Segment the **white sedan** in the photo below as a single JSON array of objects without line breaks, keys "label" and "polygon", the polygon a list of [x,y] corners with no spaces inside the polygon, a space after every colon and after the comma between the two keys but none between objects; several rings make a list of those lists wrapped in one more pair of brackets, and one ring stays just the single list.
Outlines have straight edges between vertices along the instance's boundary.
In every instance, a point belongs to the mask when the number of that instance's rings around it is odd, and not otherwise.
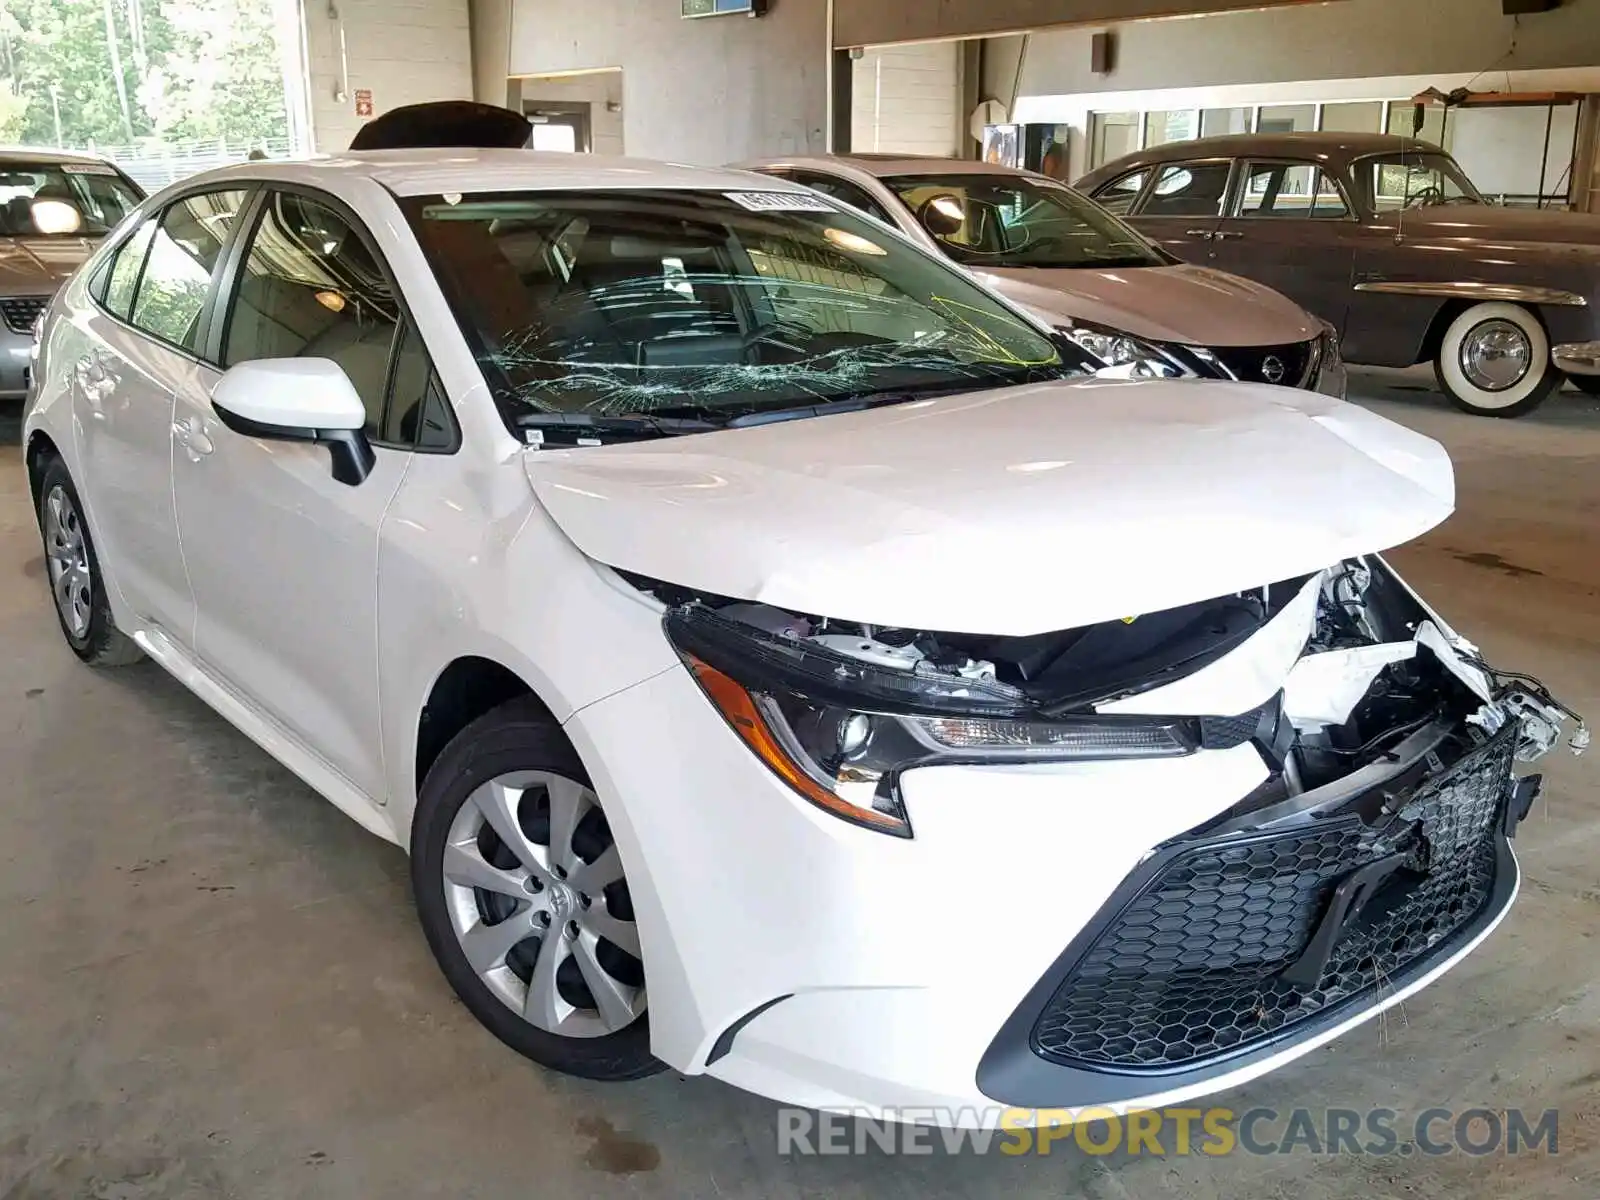
[{"label": "white sedan", "polygon": [[1472,951],[1507,912],[1518,874],[1507,840],[1534,795],[1511,768],[1556,740],[1565,712],[1540,686],[1495,674],[1376,557],[1449,516],[1452,467],[1435,442],[1318,393],[1223,382],[1087,380],[1081,352],[939,260],[811,191],[741,172],[458,148],[243,165],[185,180],[143,204],[60,294],[42,326],[24,441],[60,626],[73,652],[94,666],[154,659],[366,829],[409,849],[419,919],[445,976],[476,1017],[511,1048],[561,1072],[621,1080],[669,1066],[791,1102],[885,1113],[942,1105],[953,1121],[993,1121],[998,1106],[1132,1105],[1199,1095],[1269,1071],[1406,997]]}]

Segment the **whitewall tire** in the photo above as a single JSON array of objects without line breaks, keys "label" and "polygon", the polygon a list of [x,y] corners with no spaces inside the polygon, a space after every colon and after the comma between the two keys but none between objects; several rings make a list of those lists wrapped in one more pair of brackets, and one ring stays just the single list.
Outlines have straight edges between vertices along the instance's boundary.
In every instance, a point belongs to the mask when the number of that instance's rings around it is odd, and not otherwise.
[{"label": "whitewall tire", "polygon": [[1473,414],[1506,418],[1522,416],[1534,410],[1559,384],[1563,375],[1551,364],[1549,337],[1535,314],[1520,305],[1501,302],[1477,304],[1456,317],[1444,332],[1435,362],[1435,374],[1442,390],[1458,408]]}]

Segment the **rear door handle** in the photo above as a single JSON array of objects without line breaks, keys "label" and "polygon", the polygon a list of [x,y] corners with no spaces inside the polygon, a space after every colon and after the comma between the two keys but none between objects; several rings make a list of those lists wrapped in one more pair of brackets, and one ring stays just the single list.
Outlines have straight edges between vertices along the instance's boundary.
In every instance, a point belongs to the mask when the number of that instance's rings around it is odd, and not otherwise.
[{"label": "rear door handle", "polygon": [[1241,232],[1221,231],[1215,231],[1212,236],[1217,240],[1238,239],[1244,236]]},{"label": "rear door handle", "polygon": [[1192,229],[1185,231],[1187,236],[1197,237],[1206,240],[1212,240],[1216,235],[1213,230],[1203,229]]}]

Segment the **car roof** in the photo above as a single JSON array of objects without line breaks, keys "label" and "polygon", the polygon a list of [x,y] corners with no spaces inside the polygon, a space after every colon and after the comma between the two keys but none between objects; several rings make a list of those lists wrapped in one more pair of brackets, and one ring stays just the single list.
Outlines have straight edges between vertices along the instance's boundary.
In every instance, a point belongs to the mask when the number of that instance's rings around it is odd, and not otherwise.
[{"label": "car roof", "polygon": [[106,165],[111,161],[95,154],[38,147],[6,146],[0,148],[0,165],[22,162],[52,164],[67,164]]},{"label": "car roof", "polygon": [[876,177],[920,175],[996,174],[1030,176],[1033,172],[977,160],[965,160],[933,156],[884,154],[863,152],[823,156],[796,156],[765,159],[739,165],[751,169],[766,169],[784,167],[824,170],[840,166],[850,167]]},{"label": "car roof", "polygon": [[1398,152],[1407,149],[1438,149],[1433,144],[1414,138],[1388,134],[1325,131],[1245,134],[1232,134],[1168,143],[1132,153],[1098,168],[1089,174],[1097,179],[1109,173],[1146,164],[1205,158],[1224,158],[1265,155],[1295,157],[1322,162],[1345,162],[1365,155]]},{"label": "car roof", "polygon": [[316,185],[364,175],[399,196],[454,192],[469,193],[524,190],[578,190],[663,189],[801,191],[798,185],[727,168],[707,168],[639,159],[516,149],[422,148],[342,153],[331,156],[300,159],[251,161],[217,169],[186,180],[185,185],[236,180],[276,180]]}]

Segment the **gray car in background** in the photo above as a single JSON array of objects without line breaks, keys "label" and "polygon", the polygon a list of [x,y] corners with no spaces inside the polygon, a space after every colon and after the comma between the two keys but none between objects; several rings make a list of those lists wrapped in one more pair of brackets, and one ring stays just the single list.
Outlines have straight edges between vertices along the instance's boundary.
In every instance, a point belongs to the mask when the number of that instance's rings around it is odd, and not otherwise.
[{"label": "gray car in background", "polygon": [[82,265],[101,239],[144,199],[143,191],[111,163],[93,156],[46,150],[0,149],[0,403],[23,400],[28,390],[33,326],[62,284]]},{"label": "gray car in background", "polygon": [[1334,328],[1266,285],[1210,268],[1185,264],[1076,191],[1044,175],[975,161],[858,154],[762,160],[744,168],[801,183],[889,224],[912,241],[961,264],[992,289],[1053,325],[1107,365],[1104,374],[1122,376],[1227,378],[1313,389],[1343,397],[1345,373]]}]

